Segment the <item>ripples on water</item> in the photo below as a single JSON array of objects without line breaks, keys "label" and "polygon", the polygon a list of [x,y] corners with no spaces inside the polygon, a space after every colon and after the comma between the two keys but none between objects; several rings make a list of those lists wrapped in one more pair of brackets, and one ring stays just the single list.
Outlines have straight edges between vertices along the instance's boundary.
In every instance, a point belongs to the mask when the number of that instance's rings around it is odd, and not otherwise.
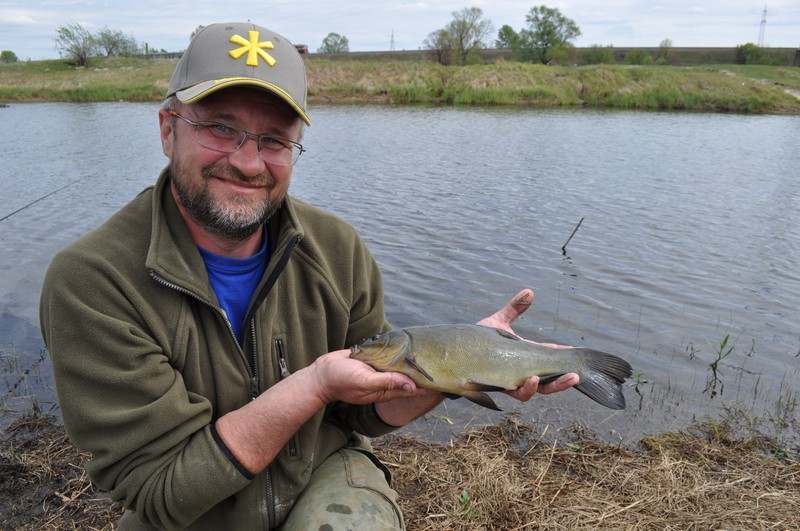
[{"label": "ripples on water", "polygon": [[[536,289],[536,305],[516,326],[521,334],[617,352],[630,360],[639,376],[642,400],[628,388],[629,410],[612,413],[574,392],[538,399],[519,408],[510,398],[502,403],[526,416],[561,424],[580,419],[605,436],[624,437],[686,425],[696,415],[711,413],[730,400],[755,413],[774,410],[779,397],[792,398],[800,365],[800,330],[795,311],[800,301],[800,197],[797,117],[612,112],[351,107],[314,108],[314,124],[304,136],[309,150],[295,171],[292,193],[338,214],[356,226],[381,264],[386,285],[388,317],[397,326],[444,322],[472,322],[492,312],[524,285]],[[26,127],[2,127],[2,216],[69,181],[79,182],[0,224],[0,326],[0,346],[38,356],[36,304],[43,272],[53,252],[99,223],[153,180],[165,162],[160,150],[155,104],[40,105],[16,105],[0,111],[0,121]],[[721,363],[724,392],[712,402],[704,392],[715,350],[728,335],[735,352]],[[440,413],[462,422],[495,418],[474,405],[448,401]],[[584,222],[563,257],[560,248],[581,216]],[[416,430],[441,432],[443,424],[418,422]]]}]

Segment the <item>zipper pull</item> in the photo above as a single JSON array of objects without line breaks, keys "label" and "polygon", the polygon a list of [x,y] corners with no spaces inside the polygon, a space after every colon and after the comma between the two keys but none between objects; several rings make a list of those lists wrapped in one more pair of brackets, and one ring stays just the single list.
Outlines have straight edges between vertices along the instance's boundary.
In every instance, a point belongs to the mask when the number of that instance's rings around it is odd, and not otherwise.
[{"label": "zipper pull", "polygon": [[250,379],[250,393],[251,401],[256,399],[259,394],[258,384],[257,379],[254,375]]},{"label": "zipper pull", "polygon": [[285,360],[283,356],[282,355],[279,359],[280,372],[281,376],[282,379],[288,377],[290,374]]},{"label": "zipper pull", "polygon": [[284,347],[282,339],[278,338],[275,341],[278,358],[279,370],[281,379],[287,378],[290,374],[287,363],[285,358]]}]

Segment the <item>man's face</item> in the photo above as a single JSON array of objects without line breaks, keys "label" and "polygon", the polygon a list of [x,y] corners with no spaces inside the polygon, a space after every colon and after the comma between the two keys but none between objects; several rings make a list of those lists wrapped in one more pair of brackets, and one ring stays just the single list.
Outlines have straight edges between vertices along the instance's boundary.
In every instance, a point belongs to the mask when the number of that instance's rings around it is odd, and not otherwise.
[{"label": "man's face", "polygon": [[[249,138],[239,150],[232,153],[221,153],[201,146],[194,142],[195,134],[194,127],[162,110],[160,116],[162,142],[165,154],[170,158],[173,190],[182,206],[196,222],[208,231],[227,240],[241,241],[254,233],[276,210],[285,198],[293,167],[265,163],[259,154],[255,140]],[[263,91],[244,88],[232,88],[219,91],[192,105],[180,105],[174,110],[190,120],[218,122],[239,129],[259,134],[271,134],[297,141],[300,133],[300,120],[290,107],[275,97]]]}]

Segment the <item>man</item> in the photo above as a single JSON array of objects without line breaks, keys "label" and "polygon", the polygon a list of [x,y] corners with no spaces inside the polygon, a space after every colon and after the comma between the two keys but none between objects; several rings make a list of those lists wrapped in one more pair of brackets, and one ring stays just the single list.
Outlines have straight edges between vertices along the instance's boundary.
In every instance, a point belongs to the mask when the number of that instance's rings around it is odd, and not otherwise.
[{"label": "man", "polygon": [[[293,165],[301,153],[302,124],[311,124],[306,109],[306,81],[303,60],[286,38],[251,23],[210,24],[196,35],[176,67],[159,118],[162,147],[170,162],[154,186],[146,190],[105,223],[58,254],[48,272],[41,299],[41,329],[53,358],[57,389],[67,431],[75,445],[94,454],[87,467],[92,480],[126,505],[120,529],[189,528],[381,529],[402,528],[403,522],[385,470],[370,452],[365,436],[379,436],[407,423],[440,403],[440,394],[417,389],[409,378],[397,373],[379,373],[350,357],[346,347],[387,329],[379,269],[351,227],[333,216],[287,196]],[[506,328],[532,302],[532,292],[526,291],[483,324]],[[538,392],[554,392],[577,383],[577,375],[568,375]],[[526,401],[538,390],[534,377],[511,395]]]}]

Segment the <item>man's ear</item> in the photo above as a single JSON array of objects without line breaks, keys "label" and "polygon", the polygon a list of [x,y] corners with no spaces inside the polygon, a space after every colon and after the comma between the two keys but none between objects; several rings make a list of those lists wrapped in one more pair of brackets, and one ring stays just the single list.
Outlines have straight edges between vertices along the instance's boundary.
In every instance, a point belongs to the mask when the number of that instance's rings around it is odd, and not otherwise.
[{"label": "man's ear", "polygon": [[175,120],[173,116],[169,114],[169,111],[161,108],[158,113],[161,143],[163,152],[170,160],[172,157],[174,138],[174,130]]}]

